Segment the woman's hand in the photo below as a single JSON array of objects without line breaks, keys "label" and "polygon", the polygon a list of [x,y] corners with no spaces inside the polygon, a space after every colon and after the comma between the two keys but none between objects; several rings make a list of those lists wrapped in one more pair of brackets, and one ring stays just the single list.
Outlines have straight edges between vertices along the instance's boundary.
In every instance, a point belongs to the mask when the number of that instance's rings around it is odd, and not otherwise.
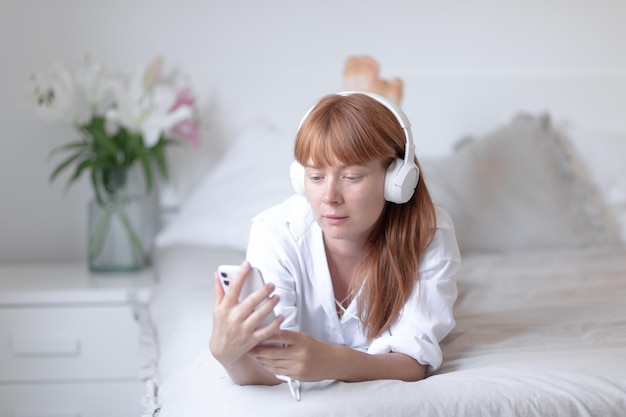
[{"label": "woman's hand", "polygon": [[319,381],[325,379],[337,379],[335,375],[337,353],[339,346],[319,341],[304,333],[282,330],[268,338],[251,350],[250,354],[269,372],[278,375],[285,375],[300,381]]},{"label": "woman's hand", "polygon": [[227,292],[223,291],[217,272],[215,276],[215,302],[213,312],[213,329],[209,345],[211,351],[215,358],[227,368],[233,368],[248,351],[260,342],[277,332],[282,321],[282,316],[278,317],[265,327],[259,328],[261,322],[272,310],[278,302],[278,296],[271,296],[268,301],[264,302],[270,295],[274,289],[273,284],[267,284],[262,288],[254,292],[239,304],[238,299],[243,285],[251,269],[249,263],[244,262],[235,279],[230,285]]}]

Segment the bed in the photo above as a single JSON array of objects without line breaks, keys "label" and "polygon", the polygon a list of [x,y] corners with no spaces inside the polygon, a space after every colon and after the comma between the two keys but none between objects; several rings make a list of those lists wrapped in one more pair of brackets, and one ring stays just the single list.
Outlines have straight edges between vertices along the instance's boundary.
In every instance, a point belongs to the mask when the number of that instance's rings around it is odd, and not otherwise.
[{"label": "bed", "polygon": [[[258,211],[291,195],[288,173],[293,135],[258,119],[247,124],[191,194],[179,211],[158,236],[153,259],[159,282],[148,311],[141,316],[145,389],[145,416],[173,417],[224,416],[620,416],[626,415],[626,173],[621,160],[626,153],[626,136],[617,133],[560,124],[550,114],[519,112],[484,134],[463,137],[449,155],[421,159],[423,176],[436,203],[445,207],[453,218],[464,261],[457,277],[459,296],[455,305],[456,328],[443,341],[444,364],[421,382],[381,381],[354,383],[331,381],[303,384],[301,401],[294,401],[286,386],[236,386],[208,351],[213,297],[213,272],[220,263],[240,263],[244,258],[250,218]],[[250,166],[263,165],[262,176]]]}]

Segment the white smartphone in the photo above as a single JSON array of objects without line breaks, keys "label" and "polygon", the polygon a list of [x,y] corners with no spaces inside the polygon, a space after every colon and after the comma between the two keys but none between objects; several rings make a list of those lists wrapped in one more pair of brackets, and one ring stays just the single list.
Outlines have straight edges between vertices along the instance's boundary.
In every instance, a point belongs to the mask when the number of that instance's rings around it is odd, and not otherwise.
[{"label": "white smartphone", "polygon": [[[261,272],[258,268],[252,267],[241,290],[239,297],[239,302],[241,302],[251,294],[265,285]],[[221,284],[225,292],[227,292],[230,285],[236,278],[237,274],[241,267],[237,265],[220,265],[218,268],[218,273]],[[268,325],[276,317],[272,310],[259,325],[260,328]]]}]

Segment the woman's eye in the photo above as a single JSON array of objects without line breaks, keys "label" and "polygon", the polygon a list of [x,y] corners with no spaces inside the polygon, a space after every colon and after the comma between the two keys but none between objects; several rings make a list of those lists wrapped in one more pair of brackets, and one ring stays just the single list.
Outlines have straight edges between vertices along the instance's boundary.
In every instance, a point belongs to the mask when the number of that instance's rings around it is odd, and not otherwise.
[{"label": "woman's eye", "polygon": [[348,181],[353,182],[357,181],[361,178],[360,176],[352,175],[347,175],[343,177]]},{"label": "woman's eye", "polygon": [[310,181],[314,182],[318,182],[321,181],[322,177],[318,175],[310,175],[309,177]]}]

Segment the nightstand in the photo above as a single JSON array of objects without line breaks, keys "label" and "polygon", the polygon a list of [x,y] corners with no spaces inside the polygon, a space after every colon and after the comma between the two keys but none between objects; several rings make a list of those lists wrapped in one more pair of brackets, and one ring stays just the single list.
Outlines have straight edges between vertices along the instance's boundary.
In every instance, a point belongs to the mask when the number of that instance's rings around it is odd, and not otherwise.
[{"label": "nightstand", "polygon": [[0,265],[0,417],[122,417],[141,416],[143,387],[139,379],[139,327],[135,319],[136,311],[145,307],[150,298],[153,276],[149,269],[134,273],[118,274],[91,274],[83,264],[22,264],[18,265]]}]

